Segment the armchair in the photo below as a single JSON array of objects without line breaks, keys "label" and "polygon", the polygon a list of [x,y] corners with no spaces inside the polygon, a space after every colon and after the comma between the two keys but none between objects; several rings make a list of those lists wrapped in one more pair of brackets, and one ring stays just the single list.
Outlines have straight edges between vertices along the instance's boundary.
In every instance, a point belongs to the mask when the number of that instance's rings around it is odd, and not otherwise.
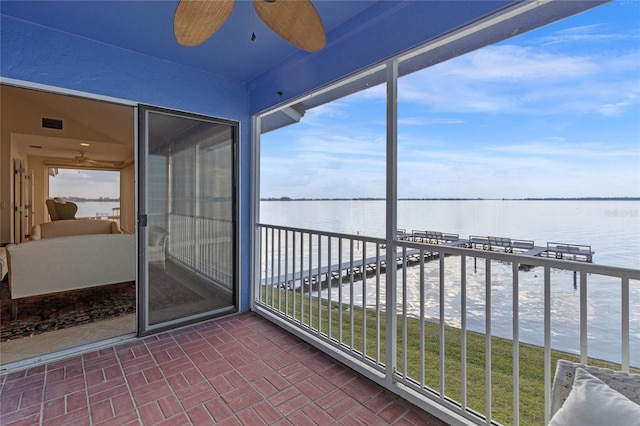
[{"label": "armchair", "polygon": [[63,200],[58,198],[52,199],[46,199],[46,205],[52,222],[53,221],[62,220],[75,219],[75,215],[78,209],[78,207],[75,203],[71,202],[67,202]]}]

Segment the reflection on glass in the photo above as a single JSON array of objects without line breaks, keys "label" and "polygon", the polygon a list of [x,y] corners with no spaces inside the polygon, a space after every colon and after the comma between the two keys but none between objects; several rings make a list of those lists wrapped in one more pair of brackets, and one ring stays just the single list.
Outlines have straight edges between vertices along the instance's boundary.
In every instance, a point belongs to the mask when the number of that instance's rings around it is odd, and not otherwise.
[{"label": "reflection on glass", "polygon": [[234,128],[228,125],[159,113],[150,112],[148,120],[147,207],[148,312],[150,325],[224,308],[233,307],[235,302],[233,246],[234,229],[233,214],[233,148]]}]

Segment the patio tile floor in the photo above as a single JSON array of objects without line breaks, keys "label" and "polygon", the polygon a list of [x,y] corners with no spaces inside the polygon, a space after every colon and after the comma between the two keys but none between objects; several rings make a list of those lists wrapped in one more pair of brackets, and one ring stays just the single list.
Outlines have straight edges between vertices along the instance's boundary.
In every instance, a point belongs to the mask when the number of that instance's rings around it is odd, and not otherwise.
[{"label": "patio tile floor", "polygon": [[360,375],[254,313],[244,313],[129,342],[55,362],[0,376],[0,424],[5,425],[232,425],[292,425],[334,424],[351,425],[444,425],[444,423]]}]

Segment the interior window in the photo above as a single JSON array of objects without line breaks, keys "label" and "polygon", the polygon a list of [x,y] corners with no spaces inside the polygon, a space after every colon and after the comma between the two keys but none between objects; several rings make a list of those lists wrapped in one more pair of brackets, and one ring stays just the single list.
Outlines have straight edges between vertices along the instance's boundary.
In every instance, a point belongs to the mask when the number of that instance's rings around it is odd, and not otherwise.
[{"label": "interior window", "polygon": [[118,220],[120,215],[120,171],[115,171],[80,169],[67,169],[50,167],[49,172],[49,199],[57,198],[66,201],[75,203],[78,207],[75,218],[80,219],[101,219]]}]

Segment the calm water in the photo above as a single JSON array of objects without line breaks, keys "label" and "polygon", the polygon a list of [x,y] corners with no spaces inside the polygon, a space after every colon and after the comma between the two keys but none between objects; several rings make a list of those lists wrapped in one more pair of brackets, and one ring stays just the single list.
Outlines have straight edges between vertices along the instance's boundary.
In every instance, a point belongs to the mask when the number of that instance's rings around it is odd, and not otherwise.
[{"label": "calm water", "polygon": [[[640,269],[640,201],[514,201],[484,200],[462,201],[399,201],[398,228],[458,233],[462,239],[472,235],[490,235],[532,240],[540,247],[549,242],[590,245],[595,253],[593,263]],[[384,237],[385,205],[383,201],[270,201],[261,203],[260,223],[380,237]],[[599,276],[588,276],[589,356],[620,362],[620,288],[619,281]],[[576,353],[579,348],[579,292],[574,288],[573,273],[552,271],[552,347]],[[543,271],[539,268],[520,272],[520,340],[543,346]],[[511,339],[512,311],[511,266],[492,262],[492,330],[495,335]],[[468,297],[468,327],[472,330],[484,332],[485,315],[484,294],[484,263],[480,261],[475,269],[473,259],[467,261]],[[631,364],[640,367],[640,282],[631,282]],[[434,283],[425,296],[425,314],[436,321],[439,315],[438,263],[428,262],[425,269],[430,283]],[[460,287],[447,284],[445,297],[445,320],[449,325],[459,326],[460,310]],[[418,282],[418,268],[408,268],[407,314],[418,316],[420,309]],[[447,282],[454,284],[460,280],[460,259],[446,258]],[[376,291],[371,281],[366,287],[367,305],[375,301]],[[353,303],[362,304],[362,286],[358,283]]]},{"label": "calm water", "polygon": [[99,202],[90,201],[86,202],[80,202],[76,203],[78,206],[78,210],[75,217],[96,217],[96,214],[105,215],[113,215],[113,208],[121,206],[119,202]]}]

